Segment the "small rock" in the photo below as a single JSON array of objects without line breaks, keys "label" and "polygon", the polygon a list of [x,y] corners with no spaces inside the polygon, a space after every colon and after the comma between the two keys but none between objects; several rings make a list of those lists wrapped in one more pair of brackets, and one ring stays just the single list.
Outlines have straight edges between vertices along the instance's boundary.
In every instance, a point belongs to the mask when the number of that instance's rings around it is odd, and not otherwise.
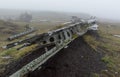
[{"label": "small rock", "polygon": [[84,56],[81,56],[82,59]]},{"label": "small rock", "polygon": [[115,72],[115,74],[118,74],[118,72]]},{"label": "small rock", "polygon": [[107,72],[108,72],[108,70],[104,70]]}]

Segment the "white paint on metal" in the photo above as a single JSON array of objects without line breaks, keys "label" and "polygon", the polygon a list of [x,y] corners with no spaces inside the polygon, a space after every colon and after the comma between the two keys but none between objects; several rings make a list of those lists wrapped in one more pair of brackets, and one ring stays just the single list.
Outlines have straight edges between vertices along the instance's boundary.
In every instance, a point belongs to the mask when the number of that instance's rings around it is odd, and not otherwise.
[{"label": "white paint on metal", "polygon": [[87,29],[92,30],[98,30],[98,26],[99,25],[95,24],[91,26]]}]

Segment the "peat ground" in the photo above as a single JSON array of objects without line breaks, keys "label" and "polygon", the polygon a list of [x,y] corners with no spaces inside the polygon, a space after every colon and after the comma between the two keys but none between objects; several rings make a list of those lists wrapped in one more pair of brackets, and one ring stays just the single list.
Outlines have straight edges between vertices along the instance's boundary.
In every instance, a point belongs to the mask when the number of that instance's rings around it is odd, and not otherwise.
[{"label": "peat ground", "polygon": [[93,77],[92,74],[95,73],[101,73],[99,72],[103,70],[107,68],[106,67],[105,63],[102,62],[101,59],[103,56],[103,54],[101,53],[99,53],[91,48],[84,40],[82,37],[80,37],[70,43],[68,46],[68,48],[63,49],[48,61],[44,64],[40,70],[37,70],[31,73],[30,73],[28,77]]}]

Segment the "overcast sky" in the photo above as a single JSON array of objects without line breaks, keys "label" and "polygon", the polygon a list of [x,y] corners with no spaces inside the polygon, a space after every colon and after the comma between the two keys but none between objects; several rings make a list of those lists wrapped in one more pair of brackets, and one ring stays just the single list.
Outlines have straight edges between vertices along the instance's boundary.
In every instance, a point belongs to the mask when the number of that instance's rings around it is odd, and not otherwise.
[{"label": "overcast sky", "polygon": [[100,17],[104,18],[119,19],[120,21],[120,0],[0,0],[0,8],[16,9],[24,9],[35,10],[54,11],[59,11],[63,12],[61,11],[68,12],[80,12],[87,13]]}]

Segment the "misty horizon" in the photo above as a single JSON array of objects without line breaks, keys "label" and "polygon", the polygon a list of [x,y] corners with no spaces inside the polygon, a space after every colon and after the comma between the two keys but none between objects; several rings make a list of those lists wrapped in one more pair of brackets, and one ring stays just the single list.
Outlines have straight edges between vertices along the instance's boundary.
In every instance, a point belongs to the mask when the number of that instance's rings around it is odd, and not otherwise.
[{"label": "misty horizon", "polygon": [[5,1],[0,1],[0,9],[11,9],[30,11],[43,11],[58,12],[62,12],[60,13],[64,12],[77,13],[82,13],[89,14],[93,16],[95,16],[99,18],[103,18],[116,20],[120,20],[120,15],[119,0],[99,0],[101,1],[95,0],[90,0],[92,1],[84,0],[65,0],[67,1],[61,0],[50,0],[52,1],[43,0],[45,1],[41,0],[37,1],[37,0],[10,0],[11,1],[3,0]]}]

